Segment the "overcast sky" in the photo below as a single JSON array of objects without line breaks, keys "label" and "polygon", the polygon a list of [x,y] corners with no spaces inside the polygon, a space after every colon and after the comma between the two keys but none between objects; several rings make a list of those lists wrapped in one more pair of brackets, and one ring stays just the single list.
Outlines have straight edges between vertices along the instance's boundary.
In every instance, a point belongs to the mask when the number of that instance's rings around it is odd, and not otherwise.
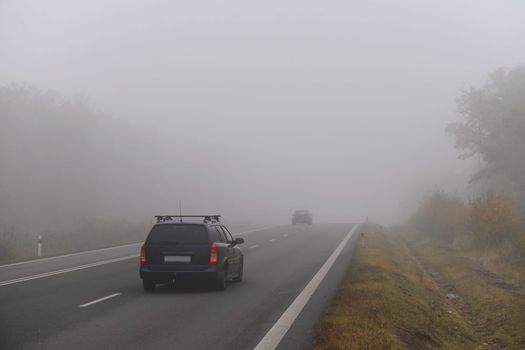
[{"label": "overcast sky", "polygon": [[[81,94],[89,97],[91,105],[107,114],[172,137],[172,146],[201,160],[190,164],[173,161],[166,165],[191,175],[170,197],[184,200],[190,210],[215,210],[252,219],[261,213],[278,221],[287,220],[293,209],[310,208],[320,221],[360,221],[367,215],[381,222],[394,222],[407,212],[418,194],[438,188],[463,194],[469,167],[458,160],[451,137],[443,132],[447,123],[457,119],[455,100],[462,89],[483,84],[489,72],[500,67],[511,67],[525,62],[525,3],[521,1],[432,1],[410,0],[388,1],[272,1],[144,1],[0,0],[0,83],[26,82],[70,96]],[[194,197],[190,189],[205,182],[210,192],[209,201],[202,193]],[[208,169],[205,161],[210,157],[220,159],[220,169]]]}]

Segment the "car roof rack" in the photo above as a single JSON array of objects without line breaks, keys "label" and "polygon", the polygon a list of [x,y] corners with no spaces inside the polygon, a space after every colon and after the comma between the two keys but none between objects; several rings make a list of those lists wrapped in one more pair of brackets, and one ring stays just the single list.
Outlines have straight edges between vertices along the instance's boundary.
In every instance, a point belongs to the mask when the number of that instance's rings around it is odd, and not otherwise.
[{"label": "car roof rack", "polygon": [[220,222],[220,219],[221,215],[156,215],[155,218],[157,219],[157,223],[159,223],[169,221],[174,221],[174,219],[179,218],[181,223],[183,218],[203,218],[203,222],[206,223],[216,223]]}]

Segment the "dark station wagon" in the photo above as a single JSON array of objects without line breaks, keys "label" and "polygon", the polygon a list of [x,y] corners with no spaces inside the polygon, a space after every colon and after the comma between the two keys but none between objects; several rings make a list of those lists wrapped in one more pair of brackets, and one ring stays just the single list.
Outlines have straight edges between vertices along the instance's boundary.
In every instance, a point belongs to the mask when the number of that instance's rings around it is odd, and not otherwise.
[{"label": "dark station wagon", "polygon": [[[155,291],[156,284],[168,283],[180,280],[204,280],[209,281],[219,290],[225,290],[227,280],[242,281],[244,257],[242,252],[238,245],[244,243],[243,238],[234,238],[228,229],[219,222],[220,215],[200,215],[182,216],[173,215],[169,216],[156,216],[158,222],[153,227],[141,249],[140,258],[140,274],[145,292],[151,292]],[[204,220],[198,222],[182,220],[189,218],[200,218]]]}]

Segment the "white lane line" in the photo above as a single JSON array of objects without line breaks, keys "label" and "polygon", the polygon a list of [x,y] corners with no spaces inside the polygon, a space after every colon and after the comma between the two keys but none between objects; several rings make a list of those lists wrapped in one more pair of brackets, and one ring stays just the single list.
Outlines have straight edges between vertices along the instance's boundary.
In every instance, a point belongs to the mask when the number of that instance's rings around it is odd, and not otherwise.
[{"label": "white lane line", "polygon": [[55,256],[37,259],[30,260],[2,265],[0,265],[0,269],[5,267],[9,267],[18,265],[22,265],[32,263],[39,263],[45,261],[53,260],[68,257],[87,254],[91,253],[95,253],[109,250],[121,248],[135,245],[139,245],[144,242],[136,242],[138,243],[133,243],[110,247],[98,249],[79,252],[62,255]]},{"label": "white lane line", "polygon": [[357,223],[341,242],[319,270],[302,291],[257,345],[253,350],[275,350],[311,297],[327,274],[353,234],[360,225]]},{"label": "white lane line", "polygon": [[276,226],[266,226],[266,227],[255,229],[247,231],[231,234],[234,236],[237,236],[254,232],[263,231],[272,228]]},{"label": "white lane line", "polygon": [[248,248],[253,249],[259,246],[256,244],[254,245],[253,245]]},{"label": "white lane line", "polygon": [[0,281],[0,287],[8,285],[27,281],[61,274],[70,272],[89,268],[108,264],[112,263],[126,260],[139,257],[138,253],[133,255],[130,255],[118,258],[97,262],[83,265],[64,269],[39,274],[5,281]]},{"label": "white lane line", "polygon": [[269,242],[273,242],[277,239],[273,238],[269,240]]},{"label": "white lane line", "polygon": [[80,305],[78,306],[81,308],[87,307],[94,304],[104,301],[117,296],[121,295],[123,293],[115,293],[107,296],[93,301]]}]

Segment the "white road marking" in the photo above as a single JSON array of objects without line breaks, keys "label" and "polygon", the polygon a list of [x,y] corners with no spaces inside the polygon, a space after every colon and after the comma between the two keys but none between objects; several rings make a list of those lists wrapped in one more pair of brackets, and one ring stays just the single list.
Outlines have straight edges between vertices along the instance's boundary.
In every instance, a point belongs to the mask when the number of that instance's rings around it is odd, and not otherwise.
[{"label": "white road marking", "polygon": [[277,239],[273,238],[268,241],[271,242],[272,242],[276,240]]},{"label": "white road marking", "polygon": [[8,285],[27,281],[61,274],[65,273],[94,267],[135,258],[139,257],[138,253],[133,255],[130,255],[123,257],[102,261],[83,265],[64,269],[33,275],[5,281],[0,281],[0,287]]},{"label": "white road marking", "polygon": [[260,228],[251,230],[238,233],[232,234],[233,236],[237,236],[254,232],[263,231],[275,227],[273,226],[268,226],[266,227]]},{"label": "white road marking", "polygon": [[282,236],[287,237],[288,235],[288,233],[286,233]]},{"label": "white road marking", "polygon": [[253,245],[248,248],[253,249],[259,246],[256,244],[254,245]]},{"label": "white road marking", "polygon": [[341,242],[319,270],[302,291],[257,345],[253,350],[275,350],[311,297],[327,274],[353,234],[360,225],[357,223]]},{"label": "white road marking", "polygon": [[122,294],[120,293],[116,293],[109,295],[105,297],[93,301],[80,305],[78,306],[82,308],[83,308],[109,299],[118,296]]},{"label": "white road marking", "polygon": [[0,269],[5,267],[9,267],[18,265],[22,265],[32,263],[39,263],[45,261],[74,256],[100,252],[115,249],[129,246],[138,245],[142,244],[142,242],[136,242],[138,243],[133,243],[110,247],[92,250],[85,251],[74,253],[43,258],[30,260],[2,265],[0,265]]}]

